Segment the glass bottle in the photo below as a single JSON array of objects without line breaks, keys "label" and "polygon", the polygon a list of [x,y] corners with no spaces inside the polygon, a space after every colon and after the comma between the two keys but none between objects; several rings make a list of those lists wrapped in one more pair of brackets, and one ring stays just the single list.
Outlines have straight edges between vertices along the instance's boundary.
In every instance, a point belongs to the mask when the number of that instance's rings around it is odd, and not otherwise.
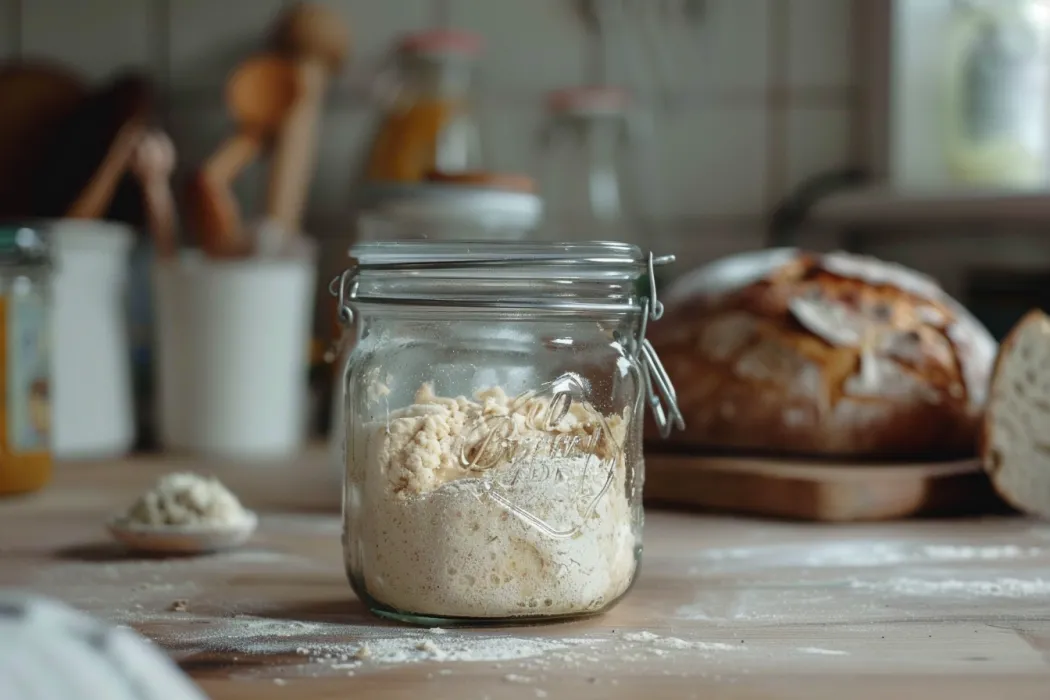
[{"label": "glass bottle", "polygon": [[0,494],[24,492],[39,489],[51,479],[51,455],[51,260],[49,248],[41,232],[35,227],[18,224],[0,224],[0,402]]},{"label": "glass bottle", "polygon": [[366,180],[374,182],[419,182],[431,171],[456,172],[478,169],[483,166],[480,134],[470,103],[475,59],[481,48],[480,38],[465,32],[438,30],[409,35],[400,42],[396,57],[396,69],[389,76],[382,120],[367,160]]},{"label": "glass bottle", "polygon": [[626,91],[611,87],[590,87],[556,91],[548,98],[549,121],[541,134],[542,158],[540,181],[548,209],[543,235],[547,240],[566,240],[571,234],[572,240],[609,240],[629,242],[640,228],[631,198],[635,193],[627,188],[620,171],[627,164],[624,149],[629,135],[628,98]]}]

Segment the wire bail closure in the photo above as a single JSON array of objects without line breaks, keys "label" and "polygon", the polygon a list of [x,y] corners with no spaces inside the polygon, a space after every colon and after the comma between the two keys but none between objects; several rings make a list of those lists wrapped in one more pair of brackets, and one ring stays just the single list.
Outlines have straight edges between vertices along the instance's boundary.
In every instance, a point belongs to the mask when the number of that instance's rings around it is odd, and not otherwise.
[{"label": "wire bail closure", "polygon": [[658,298],[655,277],[655,265],[673,262],[674,256],[663,256],[656,259],[651,251],[648,256],[648,270],[650,297],[644,300],[642,321],[638,339],[647,398],[653,417],[662,438],[668,438],[674,428],[685,430],[685,422],[678,406],[676,392],[672,382],[654,348],[646,337],[648,320],[657,321],[663,316],[665,309],[663,304]]},{"label": "wire bail closure", "polygon": [[329,285],[329,294],[339,299],[338,316],[340,321],[347,326],[353,324],[354,314],[350,302],[356,298],[358,286],[357,275],[358,266],[354,265],[346,269],[339,275],[332,279]]},{"label": "wire bail closure", "polygon": [[[656,256],[650,251],[645,263],[649,286],[649,296],[641,298],[643,311],[638,336],[629,340],[626,344],[640,361],[647,400],[662,438],[667,438],[675,428],[684,431],[685,423],[677,403],[677,396],[672,382],[656,352],[646,337],[649,320],[658,321],[664,314],[664,305],[658,298],[655,276],[655,267],[673,262],[675,255]],[[348,327],[356,317],[351,303],[356,300],[359,287],[358,275],[360,270],[372,267],[358,263],[351,266],[332,279],[329,285],[329,293],[339,299],[338,314],[340,321]],[[495,260],[475,261],[450,261],[411,263],[400,267],[414,269],[456,266],[502,266],[535,264],[535,259],[507,257]],[[587,261],[560,259],[542,261],[548,264],[573,264]],[[623,338],[616,332],[617,340],[623,342]],[[389,266],[374,266],[378,269]]]}]

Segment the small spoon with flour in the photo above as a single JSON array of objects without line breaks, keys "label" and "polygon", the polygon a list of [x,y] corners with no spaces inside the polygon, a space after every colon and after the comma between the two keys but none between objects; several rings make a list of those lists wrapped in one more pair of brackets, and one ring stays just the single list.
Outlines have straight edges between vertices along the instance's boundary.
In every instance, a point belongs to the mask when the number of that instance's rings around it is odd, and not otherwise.
[{"label": "small spoon with flour", "polygon": [[245,509],[235,495],[214,477],[205,477],[184,471],[164,475],[154,487],[139,498],[126,513],[115,516],[106,523],[114,538],[133,550],[145,552],[181,554],[204,553],[236,547],[247,541],[257,526],[257,517],[252,511]]}]

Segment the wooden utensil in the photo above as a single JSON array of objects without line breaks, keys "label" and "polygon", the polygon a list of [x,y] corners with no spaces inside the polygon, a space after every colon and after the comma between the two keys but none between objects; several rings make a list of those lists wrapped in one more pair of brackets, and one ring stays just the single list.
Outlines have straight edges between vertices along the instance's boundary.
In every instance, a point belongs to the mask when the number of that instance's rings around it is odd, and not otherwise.
[{"label": "wooden utensil", "polygon": [[349,31],[338,14],[320,5],[299,3],[283,16],[277,28],[277,42],[296,60],[296,72],[300,93],[281,127],[271,167],[267,201],[267,214],[293,232],[299,231],[317,149],[317,128],[325,90],[330,74],[337,72],[345,60],[349,46]]},{"label": "wooden utensil", "polygon": [[105,215],[127,170],[129,162],[153,110],[152,87],[146,78],[128,73],[87,97],[62,123],[50,144],[33,179],[32,192],[33,214],[43,217],[99,218]]},{"label": "wooden utensil", "polygon": [[176,251],[176,213],[170,180],[175,167],[176,155],[174,145],[165,133],[158,131],[152,131],[146,133],[140,140],[131,161],[131,168],[141,184],[147,220],[147,227],[154,240],[159,257],[172,257]]},{"label": "wooden utensil", "polygon": [[646,503],[671,505],[776,517],[830,522],[884,520],[934,514],[970,514],[1003,509],[976,460],[933,463],[890,464],[852,464],[723,456],[701,456],[646,453]]},{"label": "wooden utensil", "polygon": [[81,78],[72,72],[54,65],[17,63],[0,68],[0,129],[0,217],[24,217],[32,214],[30,206],[30,186],[33,179],[32,174],[39,164],[57,128],[77,107],[89,92]]},{"label": "wooden utensil", "polygon": [[293,64],[287,59],[277,55],[263,54],[251,58],[241,64],[229,78],[226,89],[227,106],[238,127],[237,133],[227,139],[191,179],[187,198],[192,222],[202,247],[209,255],[224,257],[244,255],[250,250],[250,243],[244,235],[240,209],[231,188],[238,175],[258,157],[265,144],[279,129],[296,97],[298,91]]}]

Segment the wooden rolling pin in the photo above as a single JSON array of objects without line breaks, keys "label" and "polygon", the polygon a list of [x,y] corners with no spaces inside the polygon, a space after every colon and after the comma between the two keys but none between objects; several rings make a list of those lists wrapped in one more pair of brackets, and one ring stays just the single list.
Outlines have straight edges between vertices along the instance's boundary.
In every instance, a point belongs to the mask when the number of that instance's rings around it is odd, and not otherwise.
[{"label": "wooden rolling pin", "polygon": [[277,30],[277,44],[295,60],[300,94],[288,114],[278,136],[271,167],[267,199],[267,214],[293,234],[299,231],[316,156],[318,124],[328,77],[340,69],[346,58],[350,42],[348,28],[337,13],[320,5],[300,3],[289,10],[280,20]]}]

